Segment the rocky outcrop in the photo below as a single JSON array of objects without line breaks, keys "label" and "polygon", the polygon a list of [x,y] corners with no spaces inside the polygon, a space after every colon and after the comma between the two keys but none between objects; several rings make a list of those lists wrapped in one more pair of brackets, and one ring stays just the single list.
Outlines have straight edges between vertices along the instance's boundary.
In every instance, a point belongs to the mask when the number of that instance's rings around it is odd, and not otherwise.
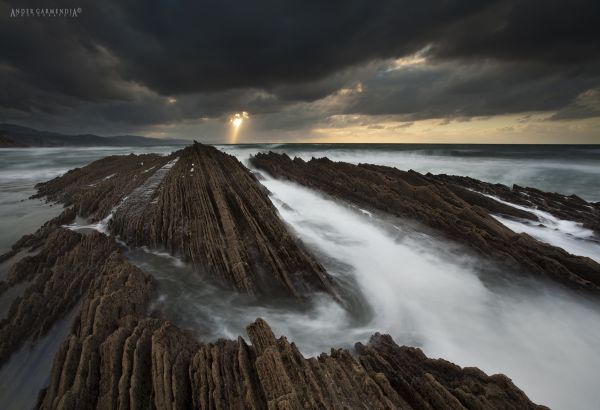
[{"label": "rocky outcrop", "polygon": [[420,349],[397,345],[389,335],[373,335],[367,345],[357,344],[358,359],[369,374],[375,375],[388,382],[392,389],[399,393],[408,408],[427,408],[438,409],[451,408],[484,409],[488,408],[501,409],[520,409],[543,408],[530,403],[525,394],[515,386],[509,378],[500,374],[488,376],[476,367],[462,368],[445,360],[427,358]]},{"label": "rocky outcrop", "polygon": [[[54,373],[40,407],[45,409],[108,408],[205,409],[241,408],[258,409],[354,408],[423,409],[538,409],[505,375],[488,376],[476,368],[461,368],[446,361],[429,359],[418,349],[397,346],[389,336],[374,335],[366,346],[357,344],[358,357],[353,357],[347,350],[337,349],[316,358],[305,359],[295,346],[284,338],[276,339],[268,325],[260,319],[247,328],[252,346],[240,338],[236,341],[222,340],[210,344],[198,345],[170,323],[147,319],[131,327],[120,328],[101,343],[98,356],[91,356],[95,372],[89,372],[86,352],[77,363],[70,363],[75,343],[64,343],[70,349],[56,357],[58,362],[65,357],[61,378]],[[80,382],[64,383],[69,365],[77,369],[75,380],[84,377]]]},{"label": "rocky outcrop", "polygon": [[[24,294],[15,300],[6,319],[0,322],[0,366],[19,347],[43,335],[74,306],[79,310],[69,334],[56,353],[47,387],[39,393],[38,409],[214,409],[237,408],[260,409],[354,408],[425,409],[540,409],[504,375],[488,376],[474,367],[463,369],[446,361],[429,359],[418,349],[398,346],[389,336],[376,334],[365,345],[357,343],[354,353],[340,348],[308,359],[284,337],[277,339],[268,324],[260,318],[247,328],[250,344],[242,338],[200,344],[192,334],[147,310],[154,295],[155,281],[125,259],[113,237],[96,232],[81,234],[60,226],[73,220],[76,212],[98,219],[114,215],[111,229],[136,244],[170,244],[172,250],[182,252],[187,245],[196,264],[221,263],[224,270],[232,257],[229,253],[218,254],[218,246],[234,246],[248,266],[239,271],[253,280],[260,260],[274,270],[267,272],[294,296],[311,287],[300,284],[302,280],[314,286],[314,277],[321,269],[288,235],[257,181],[234,160],[210,148],[196,145],[172,157],[151,159],[153,171],[142,177],[136,165],[127,178],[119,175],[113,184],[97,187],[114,177],[97,180],[85,169],[82,183],[74,171],[68,177],[80,190],[58,180],[42,189],[55,200],[62,200],[73,206],[32,235],[23,238],[11,252],[34,248],[37,252],[16,262],[8,276],[7,287],[22,282],[30,283]],[[108,167],[119,168],[113,163],[123,159],[110,159]]]},{"label": "rocky outcrop", "polygon": [[[330,354],[322,354],[317,358],[304,358],[295,345],[283,337],[276,339],[268,324],[260,318],[247,329],[252,346],[240,337],[237,341],[221,340],[214,343],[198,344],[187,334],[168,322],[157,319],[136,320],[132,315],[118,320],[120,326],[109,333],[107,325],[95,330],[84,318],[85,308],[77,332],[67,339],[57,356],[49,387],[43,394],[40,404],[41,409],[116,408],[204,409],[246,408],[253,409],[361,408],[366,409],[531,409],[544,408],[535,404],[504,375],[488,376],[476,368],[461,368],[447,361],[428,359],[419,349],[397,346],[389,336],[376,335],[365,345],[357,344],[357,358],[344,349],[333,349]],[[114,298],[111,313],[116,310],[120,299]],[[110,315],[107,323],[113,323],[114,316]]]},{"label": "rocky outcrop", "polygon": [[57,178],[36,185],[37,191],[33,198],[45,198],[50,201],[60,202],[66,207],[73,207],[78,215],[96,222],[108,216],[115,206],[123,200],[126,196],[145,182],[157,170],[174,158],[153,154],[137,155],[131,154],[126,156],[111,156],[103,158],[81,168],[76,168]]},{"label": "rocky outcrop", "polygon": [[199,144],[195,144],[177,153],[178,160],[166,175],[156,190],[133,192],[129,199],[117,209],[110,225],[112,231],[130,244],[165,248],[172,253],[180,255],[202,269],[206,269],[218,278],[233,285],[237,290],[248,293],[272,294],[282,290],[297,297],[316,291],[333,292],[330,281],[324,270],[303,248],[293,237],[279,218],[264,189],[250,172],[234,157],[223,153],[215,148]]},{"label": "rocky outcrop", "polygon": [[251,346],[242,338],[205,343],[198,343],[192,334],[180,329],[167,320],[149,316],[147,306],[153,295],[154,281],[123,258],[113,238],[97,233],[83,235],[58,227],[49,233],[39,253],[22,260],[32,269],[33,283],[22,298],[14,302],[10,316],[0,326],[1,341],[0,352],[4,361],[19,346],[42,335],[75,304],[82,306],[70,332],[56,353],[48,385],[40,394],[38,409],[115,409],[120,408],[195,409],[246,408],[257,409],[352,408],[429,409],[539,408],[504,375],[488,376],[476,369],[462,369],[446,361],[429,359],[418,349],[397,346],[389,336],[375,335],[366,345],[356,344],[356,356],[343,349],[335,349],[316,358],[305,358],[294,344],[283,337],[276,339],[268,324],[260,318],[247,329]]},{"label": "rocky outcrop", "polygon": [[510,187],[500,184],[494,184],[481,181],[468,177],[445,175],[446,174],[436,175],[426,174],[426,178],[439,183],[444,183],[450,186],[460,186],[481,193],[488,194],[510,203],[547,212],[559,219],[579,222],[585,227],[595,231],[600,238],[600,203],[587,202],[576,195],[564,195],[557,193],[546,192],[533,188],[514,185]]},{"label": "rocky outcrop", "polygon": [[299,297],[318,291],[336,295],[331,280],[323,268],[307,253],[302,245],[289,233],[264,189],[253,175],[234,157],[223,153],[215,148],[197,143],[167,157],[151,155],[142,156],[108,157],[38,186],[38,195],[73,206],[80,215],[97,221],[107,217],[109,231],[133,246],[146,245],[155,248],[163,248],[193,264],[197,269],[242,292],[252,294],[273,295],[277,293]]},{"label": "rocky outcrop", "polygon": [[68,208],[56,217],[48,221],[34,233],[25,235],[19,239],[16,243],[12,245],[11,250],[1,255],[0,256],[0,263],[7,261],[21,251],[25,250],[29,252],[34,252],[41,246],[44,244],[49,234],[55,230],[56,228],[73,221],[77,215],[73,208]]},{"label": "rocky outcrop", "polygon": [[72,332],[62,344],[55,357],[49,384],[41,396],[40,408],[80,409],[85,408],[118,408],[117,403],[122,403],[122,408],[148,408],[152,396],[149,386],[151,382],[150,355],[150,334],[165,324],[161,319],[144,319],[147,304],[152,294],[154,283],[152,279],[124,260],[120,254],[116,253],[110,256],[103,267],[96,274],[82,303],[81,311],[73,326]]},{"label": "rocky outcrop", "polygon": [[28,339],[34,341],[48,332],[53,324],[60,319],[80,301],[90,288],[94,280],[99,280],[114,263],[115,258],[124,263],[117,246],[113,240],[99,233],[93,233],[86,236],[62,228],[58,228],[49,234],[40,252],[22,259],[14,265],[8,276],[7,285],[11,286],[24,281],[31,281],[23,294],[12,303],[7,317],[0,322],[0,364],[4,363],[9,356]]},{"label": "rocky outcrop", "polygon": [[381,211],[396,216],[414,219],[442,232],[451,238],[467,245],[486,257],[490,256],[502,263],[520,267],[537,274],[544,275],[569,286],[600,291],[600,265],[589,258],[572,255],[560,248],[538,241],[526,234],[515,233],[493,218],[490,213],[504,214],[513,217],[537,220],[535,215],[501,203],[466,188],[429,175],[425,176],[413,171],[401,171],[395,168],[365,164],[356,165],[332,161],[326,158],[304,161],[298,158],[292,160],[286,154],[260,153],[250,160],[254,166],[278,178],[285,178],[365,208]]},{"label": "rocky outcrop", "polygon": [[[136,348],[145,353],[140,358],[149,363],[143,343],[151,332],[166,324],[164,320],[147,318],[147,306],[155,287],[154,280],[124,259],[114,238],[95,231],[85,235],[57,226],[57,222],[66,219],[59,216],[45,225],[33,235],[26,236],[19,242],[24,246],[33,245],[40,249],[33,255],[27,256],[15,263],[8,275],[6,286],[13,286],[22,282],[29,283],[23,295],[14,300],[6,318],[0,322],[0,367],[18,349],[29,343],[35,343],[72,309],[79,306],[79,312],[69,336],[63,342],[55,356],[49,385],[40,395],[40,406],[46,408],[93,408],[100,403],[109,403],[116,391],[114,385],[126,386],[124,391],[129,392],[139,388],[138,400],[147,408],[152,399],[151,391],[145,387],[150,381],[150,371],[135,373],[136,380],[121,380],[121,368],[147,367],[136,360]],[[122,362],[123,348],[132,353],[130,362]],[[128,345],[125,337],[131,334],[134,345]],[[183,332],[168,332],[174,338]],[[118,399],[125,403],[127,398],[122,394]],[[64,214],[74,216],[68,209]],[[20,250],[16,245],[12,250]]]}]

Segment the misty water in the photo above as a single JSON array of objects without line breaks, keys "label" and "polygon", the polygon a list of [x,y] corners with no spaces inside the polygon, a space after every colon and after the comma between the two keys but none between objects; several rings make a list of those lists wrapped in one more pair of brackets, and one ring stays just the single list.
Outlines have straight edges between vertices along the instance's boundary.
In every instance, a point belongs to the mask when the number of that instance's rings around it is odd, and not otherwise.
[{"label": "misty water", "polygon": [[40,390],[47,387],[55,353],[57,352],[62,342],[67,336],[80,307],[79,304],[67,312],[65,316],[54,324],[50,329],[47,334],[34,342],[27,342],[18,350],[9,359],[0,369],[0,402],[2,410],[16,410],[31,409],[36,405]]},{"label": "misty water", "polygon": [[[316,295],[303,307],[282,299],[263,302],[223,289],[172,255],[148,248],[124,249],[130,260],[159,280],[159,293],[149,308],[195,332],[202,341],[245,336],[245,326],[259,316],[268,320],[277,335],[284,334],[306,354],[314,355],[333,347],[349,347],[378,331],[391,334],[399,344],[421,347],[429,357],[441,357],[463,366],[476,366],[489,373],[505,373],[536,402],[560,409],[597,409],[600,398],[596,374],[600,366],[600,303],[581,294],[519,272],[504,271],[413,222],[386,217],[326,198],[314,191],[267,177],[262,180],[282,218],[356,302],[349,310],[324,295]],[[305,158],[327,156],[336,160],[377,163],[426,172],[466,175],[493,182],[514,183],[578,195],[589,200],[600,200],[600,150],[567,147],[562,159],[553,148],[509,147],[498,152],[479,146],[418,146],[413,149],[376,146],[333,147],[304,144],[300,146],[220,146],[246,163],[249,155],[269,148]],[[37,201],[23,200],[34,192],[33,184],[106,155],[153,150],[132,148],[98,149],[52,149],[0,150],[0,247],[5,250],[24,233],[33,231],[46,219],[60,210]],[[546,229],[523,221],[500,220],[513,230],[527,232],[538,239],[561,246],[573,253],[600,259],[598,238],[574,222],[544,216]],[[0,386],[7,384],[5,375],[35,373],[38,379],[48,371],[29,361],[12,360],[0,370]],[[0,395],[0,404],[26,393],[11,390]],[[41,347],[48,358],[54,351]],[[169,153],[172,147],[163,147],[160,152]]]},{"label": "misty water", "polygon": [[419,172],[438,174],[442,173],[468,176],[485,181],[510,185],[515,184],[534,187],[547,191],[569,194],[576,194],[589,201],[600,201],[600,145],[484,145],[462,144],[249,144],[221,146],[223,150],[244,159],[257,152],[264,151],[272,151],[302,158],[306,160],[326,156],[332,160],[354,163],[368,163],[396,167],[403,170],[412,169]]},{"label": "misty water", "polygon": [[560,247],[569,252],[576,255],[586,256],[600,263],[600,238],[597,238],[594,231],[584,227],[579,223],[572,221],[561,220],[546,212],[533,208],[512,204],[490,195],[485,195],[500,202],[531,213],[535,214],[539,221],[515,220],[496,215],[493,215],[496,219],[515,232],[526,233],[535,238],[541,241]]}]

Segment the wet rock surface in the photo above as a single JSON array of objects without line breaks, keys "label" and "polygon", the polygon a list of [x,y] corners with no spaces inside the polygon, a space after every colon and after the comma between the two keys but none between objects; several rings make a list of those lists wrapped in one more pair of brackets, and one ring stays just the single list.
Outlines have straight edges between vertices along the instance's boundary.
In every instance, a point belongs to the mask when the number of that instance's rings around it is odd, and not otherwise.
[{"label": "wet rock surface", "polygon": [[[197,342],[193,335],[162,319],[150,317],[147,308],[155,287],[153,279],[124,259],[113,239],[98,233],[83,235],[57,227],[48,237],[38,257],[53,250],[58,241],[66,245],[50,269],[38,273],[36,282],[46,282],[45,291],[33,296],[34,284],[23,299],[14,303],[21,313],[1,326],[2,335],[21,335],[6,340],[13,343],[1,345],[6,358],[11,347],[42,333],[68,309],[57,306],[80,303],[81,309],[69,334],[56,353],[48,385],[39,395],[38,409],[81,409],[154,408],[158,409],[281,408],[406,408],[453,408],[538,408],[504,375],[487,376],[477,369],[462,369],[446,361],[427,359],[419,349],[400,347],[388,336],[376,335],[365,345],[357,344],[355,356],[343,349],[335,349],[316,358],[304,358],[296,346],[284,337],[277,339],[266,322],[259,319],[247,328],[251,346],[242,338],[203,344]],[[67,289],[74,288],[86,291],[72,292]]]},{"label": "wet rock surface", "polygon": [[95,162],[38,186],[38,196],[61,202],[76,209],[79,215],[97,221],[108,217],[108,230],[130,245],[164,249],[192,263],[201,271],[239,291],[251,294],[280,294],[298,297],[317,291],[335,294],[331,280],[325,271],[289,232],[257,179],[234,157],[223,153],[215,148],[197,143],[166,157],[153,155],[110,157]]},{"label": "wet rock surface", "polygon": [[[253,166],[277,178],[284,178],[368,209],[378,210],[396,216],[415,219],[474,249],[481,254],[511,266],[520,266],[530,272],[543,275],[574,288],[587,289],[596,292],[600,291],[600,265],[589,258],[570,254],[562,249],[536,240],[527,234],[514,232],[493,218],[491,213],[531,220],[538,220],[533,213],[508,206],[474,191],[482,188],[487,184],[478,185],[472,180],[462,185],[462,179],[443,176],[422,175],[413,171],[402,171],[395,168],[366,164],[355,165],[341,162],[334,162],[326,158],[307,161],[270,152],[258,154],[250,159]],[[545,203],[544,210],[564,209],[569,200],[561,196],[556,204],[551,201],[555,194],[544,194],[535,199],[529,199],[529,204]],[[500,193],[508,200],[508,193],[502,188],[492,191],[489,187],[487,192]],[[587,204],[590,214],[596,212],[597,205]],[[534,190],[528,190],[530,197],[534,197]],[[578,202],[584,200],[572,199]]]},{"label": "wet rock surface", "polygon": [[35,251],[44,244],[47,237],[52,232],[58,227],[71,222],[75,219],[76,215],[74,208],[67,208],[58,216],[48,221],[38,229],[35,233],[26,235],[20,238],[11,248],[11,250],[0,256],[0,263],[7,261],[12,258],[18,253],[24,250],[31,252]]},{"label": "wet rock surface", "polygon": [[92,281],[105,267],[112,254],[117,252],[116,243],[99,233],[86,236],[61,228],[56,228],[47,238],[40,252],[32,256],[25,257],[15,264],[9,274],[4,286],[9,287],[24,281],[32,282],[25,290],[23,295],[14,300],[5,319],[0,322],[0,364],[4,363],[9,356],[27,340],[35,340],[47,333],[53,324],[64,316],[66,312],[76,305],[88,290]]},{"label": "wet rock surface", "polygon": [[[141,320],[132,304],[119,296],[112,299],[111,307],[102,307],[102,295],[95,292],[97,297],[86,300],[79,323],[57,354],[49,387],[41,394],[40,409],[106,408],[209,409],[239,408],[262,409],[361,408],[418,409],[426,408],[449,409],[517,408],[522,409],[544,408],[535,404],[506,377],[501,375],[488,376],[476,368],[463,369],[446,361],[428,359],[419,349],[398,347],[389,336],[375,335],[366,345],[358,344],[356,357],[341,348],[315,358],[304,358],[297,348],[284,337],[277,339],[266,322],[259,319],[247,328],[251,346],[242,338],[199,344],[188,334],[167,321],[147,318]],[[134,286],[139,278],[128,277],[127,283]],[[115,315],[126,305],[131,307],[122,311],[126,316]]]},{"label": "wet rock surface", "polygon": [[113,254],[94,278],[82,303],[81,311],[73,326],[71,334],[64,340],[55,357],[48,387],[40,395],[40,408],[80,409],[85,408],[117,408],[119,402],[123,408],[148,408],[152,396],[149,385],[151,381],[150,362],[150,334],[165,323],[157,319],[145,319],[146,304],[151,299],[154,281],[128,262],[119,254]]},{"label": "wet rock surface", "polygon": [[247,293],[272,294],[282,290],[288,294],[299,296],[316,291],[334,293],[332,285],[324,269],[311,257],[288,231],[258,180],[235,157],[225,154],[213,147],[196,144],[177,153],[178,159],[149,199],[144,192],[134,193],[115,213],[109,229],[133,246],[146,245],[152,247],[163,247],[173,254],[180,255],[200,268],[206,270],[224,283],[232,284],[235,289]]},{"label": "wet rock surface", "polygon": [[131,155],[111,156],[101,159],[81,168],[76,168],[57,178],[35,185],[38,191],[33,198],[45,198],[50,201],[62,203],[66,207],[73,207],[78,216],[88,218],[92,221],[98,221],[108,216],[113,208],[131,192],[145,182],[157,170],[174,158],[153,154]]},{"label": "wet rock surface", "polygon": [[[47,387],[39,393],[38,409],[213,409],[236,408],[261,409],[363,408],[418,409],[540,409],[504,375],[488,376],[476,368],[461,368],[447,361],[428,359],[419,349],[398,346],[390,336],[375,334],[366,345],[357,344],[353,353],[339,348],[317,357],[305,358],[295,345],[282,336],[278,340],[267,323],[259,318],[247,328],[250,344],[243,338],[199,344],[194,335],[149,311],[150,302],[155,296],[156,281],[125,259],[114,237],[97,232],[82,234],[61,227],[75,218],[76,213],[100,220],[114,212],[114,223],[110,229],[136,244],[168,244],[170,250],[184,252],[180,247],[187,246],[199,267],[220,261],[226,270],[232,256],[219,248],[232,246],[243,257],[242,251],[264,252],[261,256],[273,270],[267,273],[285,285],[292,297],[306,290],[319,290],[314,277],[325,273],[289,235],[255,178],[233,159],[207,147],[195,145],[170,157],[150,159],[154,172],[142,177],[138,168],[103,187],[86,166],[82,182],[74,171],[66,175],[70,182],[57,179],[40,188],[51,198],[73,206],[34,233],[23,238],[13,247],[12,254],[25,249],[36,249],[38,253],[21,258],[12,268],[3,286],[10,287],[26,281],[32,284],[13,302],[8,317],[0,323],[0,366],[19,347],[45,334],[49,328],[77,305],[79,312],[69,333],[55,355]],[[240,274],[250,283],[259,265],[249,261]],[[101,181],[110,181],[110,170],[100,171]],[[191,231],[198,243],[181,240]],[[305,268],[303,273],[290,276],[294,267]],[[122,159],[112,159],[106,163],[112,168]],[[238,286],[245,293],[253,287]],[[193,165],[195,176],[188,175]]]},{"label": "wet rock surface", "polygon": [[494,196],[508,202],[526,207],[533,208],[546,212],[560,219],[578,222],[588,229],[595,231],[596,235],[600,236],[600,203],[588,202],[575,195],[563,195],[558,193],[546,192],[533,188],[516,185],[509,187],[505,185],[487,183],[468,177],[445,175],[446,174],[436,175],[427,174],[425,177],[434,181],[467,188],[482,193]]}]

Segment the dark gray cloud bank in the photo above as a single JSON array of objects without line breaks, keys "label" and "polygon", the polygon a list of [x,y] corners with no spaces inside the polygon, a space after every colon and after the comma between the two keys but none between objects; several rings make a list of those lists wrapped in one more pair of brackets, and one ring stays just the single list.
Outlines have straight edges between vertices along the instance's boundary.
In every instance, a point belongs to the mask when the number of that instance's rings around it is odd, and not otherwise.
[{"label": "dark gray cloud bank", "polygon": [[261,1],[106,1],[44,1],[43,8],[82,8],[79,18],[10,18],[10,9],[40,7],[30,2],[0,0],[0,121],[72,132],[94,132],[102,134],[145,132],[159,125],[190,136],[200,132],[215,140],[221,131],[215,124],[234,112],[245,110],[264,121],[255,123],[259,131],[282,132],[307,129],[336,115],[387,116],[409,121],[434,118],[449,119],[546,111],[552,113],[548,120],[581,120],[600,116],[600,1],[447,0],[395,1],[301,1],[283,0]]}]

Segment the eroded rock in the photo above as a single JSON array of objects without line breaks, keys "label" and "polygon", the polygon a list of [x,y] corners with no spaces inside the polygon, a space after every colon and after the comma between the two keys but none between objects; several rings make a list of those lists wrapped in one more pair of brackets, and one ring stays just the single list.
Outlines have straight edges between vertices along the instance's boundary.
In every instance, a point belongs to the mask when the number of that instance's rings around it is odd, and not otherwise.
[{"label": "eroded rock", "polygon": [[500,263],[522,267],[531,272],[539,274],[573,287],[600,291],[600,265],[589,258],[570,254],[562,249],[536,240],[527,234],[514,232],[493,218],[489,213],[498,213],[518,218],[537,219],[532,213],[508,206],[454,183],[450,183],[443,177],[424,176],[414,171],[401,171],[395,168],[365,164],[356,165],[340,162],[334,162],[326,158],[304,161],[298,158],[292,159],[285,154],[259,153],[250,160],[253,165],[275,177],[287,179],[368,209],[378,210],[392,215],[414,219],[442,232],[451,238],[467,245],[486,257],[492,257]]},{"label": "eroded rock", "polygon": [[118,236],[131,246],[147,246],[166,249],[192,263],[197,269],[242,292],[252,294],[273,295],[277,293],[299,297],[318,291],[335,295],[335,290],[327,273],[289,232],[257,179],[235,157],[225,154],[213,147],[196,143],[165,158],[156,155],[109,157],[95,162],[38,186],[40,196],[62,202],[77,209],[79,215],[98,221],[111,215],[108,225],[110,232]]},{"label": "eroded rock", "polygon": [[[154,281],[122,256],[113,238],[97,233],[84,235],[57,227],[48,237],[37,258],[53,261],[34,275],[35,283],[22,300],[15,302],[13,319],[2,323],[3,340],[2,352],[5,357],[26,339],[34,339],[59,318],[69,304],[79,303],[81,307],[70,332],[55,355],[48,387],[41,392],[38,405],[39,409],[147,409],[217,409],[230,408],[271,409],[340,408],[438,409],[538,408],[505,375],[488,376],[476,369],[462,369],[446,361],[427,359],[419,349],[397,346],[389,336],[374,335],[366,345],[357,344],[355,356],[345,349],[335,349],[316,358],[305,358],[294,344],[283,337],[277,339],[265,320],[259,319],[247,328],[250,344],[242,338],[205,343],[198,343],[192,334],[163,319],[148,316],[147,306],[154,293]],[[44,292],[32,292],[43,282]]]},{"label": "eroded rock", "polygon": [[97,280],[98,275],[106,269],[109,262],[118,249],[114,241],[99,233],[86,236],[61,228],[57,228],[49,234],[41,251],[35,255],[26,257],[15,264],[9,273],[7,282],[9,287],[24,280],[32,281],[23,294],[12,303],[7,317],[0,322],[0,364],[4,363],[11,353],[28,340],[35,340],[46,333],[56,321],[79,302],[89,289],[92,281]]},{"label": "eroded rock", "polygon": [[[70,173],[40,188],[50,199],[63,201],[73,207],[12,249],[37,249],[37,253],[19,260],[8,275],[7,286],[32,281],[23,296],[14,301],[8,317],[0,323],[0,365],[19,346],[42,335],[73,306],[80,306],[80,313],[55,356],[48,386],[39,395],[38,409],[214,409],[237,408],[259,409],[354,408],[446,409],[539,408],[504,375],[488,376],[476,368],[461,368],[443,360],[430,360],[418,349],[399,346],[388,336],[376,335],[365,345],[357,344],[355,354],[340,348],[314,358],[305,358],[296,346],[284,337],[277,338],[264,320],[258,319],[247,328],[250,344],[242,338],[199,344],[192,334],[168,321],[148,314],[148,304],[154,295],[155,281],[123,258],[114,237],[95,232],[85,235],[60,227],[74,219],[76,213],[100,221],[113,213],[112,231],[134,244],[161,245],[188,258],[245,292],[265,291],[260,274],[295,296],[307,291],[328,290],[330,285],[321,267],[291,238],[255,177],[233,158],[207,147],[197,144],[170,157],[145,157],[149,168],[138,170],[138,157],[113,158]],[[420,192],[415,195],[429,198],[432,193]],[[126,172],[117,178],[113,172]]]},{"label": "eroded rock", "polygon": [[557,193],[545,192],[535,188],[516,186],[509,187],[501,184],[494,184],[481,181],[468,177],[445,175],[446,174],[436,175],[426,174],[427,178],[437,182],[442,182],[450,185],[459,186],[490,195],[511,203],[547,212],[560,219],[578,222],[585,227],[594,231],[600,236],[600,203],[587,202],[576,195],[564,195]]}]

